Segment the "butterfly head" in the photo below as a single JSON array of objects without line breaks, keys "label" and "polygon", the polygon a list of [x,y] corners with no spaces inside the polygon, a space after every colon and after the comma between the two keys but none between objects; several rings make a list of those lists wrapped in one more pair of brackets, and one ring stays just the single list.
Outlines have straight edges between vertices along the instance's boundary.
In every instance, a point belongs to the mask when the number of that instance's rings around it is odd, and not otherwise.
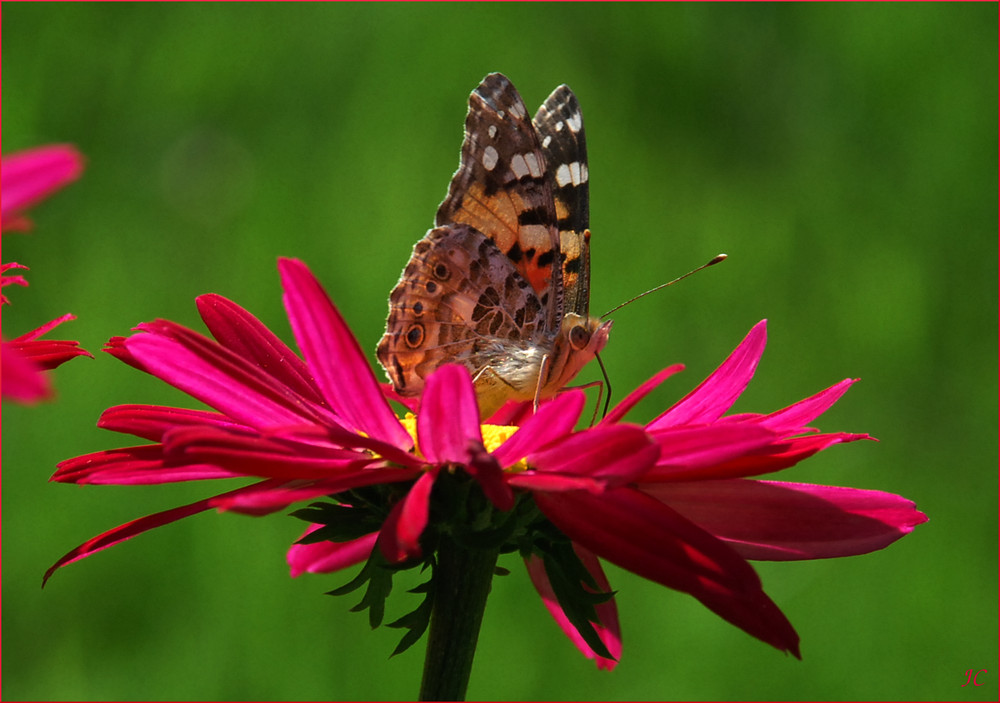
[{"label": "butterfly head", "polygon": [[543,398],[562,388],[572,380],[580,370],[602,350],[608,342],[612,321],[605,321],[595,317],[584,317],[575,313],[567,313],[564,318],[553,348],[551,370],[542,393]]}]

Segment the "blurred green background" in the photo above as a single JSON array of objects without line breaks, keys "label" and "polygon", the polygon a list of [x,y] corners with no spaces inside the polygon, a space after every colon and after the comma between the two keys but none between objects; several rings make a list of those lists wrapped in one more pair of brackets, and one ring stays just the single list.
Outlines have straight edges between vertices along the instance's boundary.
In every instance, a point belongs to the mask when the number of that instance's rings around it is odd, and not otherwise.
[{"label": "blurred green background", "polygon": [[[824,430],[870,432],[882,441],[835,448],[783,474],[783,479],[882,489],[914,499],[931,521],[882,553],[825,562],[757,564],[765,586],[802,635],[803,662],[787,658],[725,623],[689,598],[609,566],[623,621],[625,654],[615,673],[596,672],[551,622],[515,558],[494,586],[468,696],[489,699],[997,700],[997,4],[610,5],[538,4],[12,4],[4,6],[3,152],[54,142],[76,143],[89,159],[83,179],[34,210],[35,232],[5,237],[3,260],[29,264],[31,288],[14,290],[2,326],[10,337],[70,310],[80,318],[58,330],[93,351],[140,321],[162,316],[202,329],[192,300],[201,293],[219,292],[243,304],[290,342],[275,266],[278,255],[302,257],[323,281],[367,351],[383,332],[387,296],[416,241],[429,226],[457,163],[468,94],[488,71],[503,71],[514,81],[532,112],[560,82],[571,85],[584,108],[592,173],[593,310],[601,311],[726,251],[729,262],[619,311],[605,360],[618,396],[670,362],[685,362],[689,370],[665,384],[632,416],[644,420],[688,391],[762,318],[769,318],[770,348],[737,411],[772,411],[850,375],[863,381],[817,423]],[[43,570],[72,546],[121,522],[229,489],[202,484],[142,488],[54,486],[45,482],[59,459],[131,442],[93,427],[104,407],[127,402],[186,404],[194,402],[100,353],[55,371],[58,400],[34,407],[3,406],[3,697],[7,700],[274,700],[408,699],[418,692],[423,645],[389,661],[398,631],[369,631],[366,616],[347,612],[357,599],[324,596],[354,573],[289,580],[283,552],[302,528],[294,518],[205,514],[148,534],[65,569],[41,592]],[[413,608],[414,598],[399,593],[391,617]],[[968,670],[986,669],[977,687],[962,687]]]}]

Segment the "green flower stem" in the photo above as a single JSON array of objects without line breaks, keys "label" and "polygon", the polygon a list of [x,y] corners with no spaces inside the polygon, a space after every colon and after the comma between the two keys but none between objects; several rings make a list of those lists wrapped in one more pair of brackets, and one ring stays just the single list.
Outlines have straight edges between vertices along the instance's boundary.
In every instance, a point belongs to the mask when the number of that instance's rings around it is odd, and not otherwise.
[{"label": "green flower stem", "polygon": [[466,549],[444,537],[439,545],[434,583],[433,602],[427,650],[419,701],[462,701],[465,697],[481,624],[498,556],[498,549]]}]

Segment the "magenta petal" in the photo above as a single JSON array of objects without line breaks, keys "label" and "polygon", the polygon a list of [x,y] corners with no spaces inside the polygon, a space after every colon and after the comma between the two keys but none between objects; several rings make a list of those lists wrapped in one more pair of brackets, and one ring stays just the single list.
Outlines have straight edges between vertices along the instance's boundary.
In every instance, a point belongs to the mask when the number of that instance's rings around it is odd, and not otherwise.
[{"label": "magenta petal", "polygon": [[240,433],[209,427],[185,427],[172,430],[164,437],[164,454],[166,465],[209,464],[225,468],[242,475],[286,479],[325,479],[360,470],[379,461],[366,453],[333,448],[315,452],[303,447],[290,446],[276,440],[249,433]]},{"label": "magenta petal", "polygon": [[338,475],[330,479],[311,481],[288,481],[277,479],[271,479],[249,486],[241,492],[223,495],[212,500],[212,506],[221,511],[229,511],[256,516],[266,515],[285,508],[294,503],[369,485],[401,482],[414,479],[414,472],[407,470],[372,468]]},{"label": "magenta petal", "polygon": [[612,485],[619,485],[636,479],[652,467],[660,456],[660,447],[651,441],[641,428],[629,425],[600,425],[571,435],[564,440],[551,444],[545,449],[531,453],[528,458],[531,465],[537,468],[539,472],[565,473],[607,480]]},{"label": "magenta petal", "polygon": [[657,387],[670,377],[684,369],[684,364],[675,364],[660,371],[633,391],[612,409],[602,420],[602,424],[610,424],[619,422],[633,407]]},{"label": "magenta petal", "polygon": [[[304,573],[332,573],[366,560],[375,545],[378,533],[374,532],[362,537],[342,543],[327,541],[305,544],[293,544],[286,553],[292,579]],[[305,531],[306,535],[318,529],[319,525],[312,525]]]},{"label": "magenta petal", "polygon": [[191,345],[193,334],[188,333],[184,342],[151,333],[135,335],[125,340],[125,348],[146,371],[244,424],[260,428],[272,426],[294,425],[315,417],[300,401],[296,403],[294,396],[251,368],[247,362],[215,343],[202,339],[201,349]]},{"label": "magenta petal", "polygon": [[710,425],[674,428],[650,433],[662,450],[654,468],[642,480],[675,480],[695,476],[706,479],[715,478],[716,465],[745,456],[749,452],[765,449],[777,439],[777,434],[757,424],[741,423],[722,423]]},{"label": "magenta petal", "polygon": [[432,470],[421,475],[404,499],[395,505],[386,519],[379,535],[378,543],[384,557],[391,563],[398,563],[421,556],[422,552],[419,541],[427,522],[429,511],[429,500],[437,472]]},{"label": "magenta petal", "polygon": [[[541,559],[533,555],[524,561],[530,577],[545,605],[556,622],[582,654],[595,661],[599,669],[612,671],[617,664],[622,650],[619,619],[614,598],[594,606],[601,623],[594,623],[594,627],[600,639],[614,658],[610,659],[596,654],[580,635],[564,613],[553,591]],[[611,588],[597,558],[589,551],[574,543],[574,549],[603,592],[610,592]]]},{"label": "magenta petal", "polygon": [[142,405],[135,404],[114,406],[104,411],[98,422],[98,427],[112,431],[129,434],[152,441],[161,442],[164,433],[173,428],[185,426],[202,426],[207,425],[216,427],[249,430],[249,427],[234,422],[224,415],[215,412],[162,406]]},{"label": "magenta petal", "polygon": [[494,455],[501,466],[511,466],[525,457],[531,450],[541,448],[553,441],[562,437],[571,432],[579,418],[585,403],[585,394],[580,390],[572,390],[559,395],[539,407],[538,412],[526,419],[516,432],[494,451]]},{"label": "magenta petal", "polygon": [[[788,468],[820,451],[836,444],[869,439],[874,439],[866,434],[833,433],[809,435],[792,438],[773,443],[764,449],[723,463],[711,468],[711,478],[717,479],[747,477],[770,473]],[[658,469],[654,469],[646,478],[650,480],[656,480],[660,478]],[[677,478],[678,474],[670,474],[669,479]],[[683,478],[695,478],[694,474]]]},{"label": "magenta petal", "polygon": [[570,538],[599,556],[639,575],[674,589],[689,593],[720,616],[754,636],[784,651],[789,651],[798,656],[798,636],[784,615],[763,591],[758,577],[750,565],[728,546],[655,499],[631,488],[617,488],[598,496],[585,492],[535,494],[536,504],[551,521]]},{"label": "magenta petal", "polygon": [[471,448],[483,442],[479,421],[479,415],[475,392],[468,371],[463,367],[450,363],[439,368],[427,378],[417,422],[418,447],[430,463],[465,463],[469,461]]},{"label": "magenta petal", "polygon": [[65,185],[77,179],[83,171],[83,157],[73,146],[65,144],[54,144],[3,156],[2,163],[3,198],[0,202],[0,225],[5,230],[16,221],[19,212],[30,207]]},{"label": "magenta petal", "polygon": [[220,344],[246,359],[284,385],[316,404],[326,404],[305,363],[258,319],[239,305],[219,295],[210,294],[197,297],[196,303],[203,320],[213,336]]},{"label": "magenta petal", "polygon": [[711,423],[723,415],[745,389],[753,375],[766,344],[766,319],[754,326],[745,338],[723,363],[704,381],[684,398],[654,420],[646,427],[652,430],[677,425]]},{"label": "magenta petal", "polygon": [[928,520],[910,501],[900,496],[879,491],[818,485],[735,479],[717,481],[644,485],[642,490],[669,506],[707,531],[724,540],[745,558],[760,560],[795,560],[840,557],[866,553],[883,548],[912,531],[914,527]]},{"label": "magenta petal", "polygon": [[159,444],[108,450],[80,456],[60,462],[56,471],[50,480],[54,482],[102,485],[148,485],[197,480],[231,478],[245,475],[221,467],[194,463],[168,467],[164,465],[162,448]]},{"label": "magenta petal", "polygon": [[279,260],[286,310],[297,342],[318,386],[337,414],[345,417],[352,426],[371,436],[403,448],[412,447],[412,439],[399,422],[382,394],[365,356],[343,318],[318,281],[301,261],[283,258]]},{"label": "magenta petal", "polygon": [[809,423],[818,417],[833,405],[858,379],[844,379],[844,380],[812,396],[783,409],[770,414],[761,420],[762,424],[779,433],[786,434],[800,434]]}]

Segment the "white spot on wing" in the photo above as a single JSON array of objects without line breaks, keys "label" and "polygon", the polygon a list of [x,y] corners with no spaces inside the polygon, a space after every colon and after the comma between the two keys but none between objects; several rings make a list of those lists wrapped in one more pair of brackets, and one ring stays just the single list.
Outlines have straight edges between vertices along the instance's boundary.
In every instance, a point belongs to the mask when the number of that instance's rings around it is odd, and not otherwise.
[{"label": "white spot on wing", "polygon": [[575,185],[580,185],[587,182],[589,176],[587,164],[579,162],[573,162],[569,164],[561,164],[556,171],[555,178],[558,186],[563,187],[570,184]]},{"label": "white spot on wing", "polygon": [[530,170],[524,155],[516,154],[511,159],[510,166],[516,177],[519,179],[528,174]]},{"label": "white spot on wing", "polygon": [[582,118],[581,113],[577,112],[566,120],[567,125],[572,132],[579,132],[582,128]]},{"label": "white spot on wing", "polygon": [[515,118],[522,119],[526,118],[526,114],[523,106],[518,104],[514,104],[510,106],[510,112]]},{"label": "white spot on wing", "polygon": [[488,133],[490,138],[495,138],[497,133],[497,129],[496,125],[490,125],[488,129]]},{"label": "white spot on wing", "polygon": [[572,178],[568,164],[560,164],[556,171],[555,178],[559,187],[563,187],[572,182]]},{"label": "white spot on wing", "polygon": [[540,177],[542,174],[542,169],[535,153],[525,153],[524,158],[531,175],[536,178]]},{"label": "white spot on wing", "polygon": [[547,148],[551,142],[553,140],[552,139],[551,135],[547,135],[543,141],[542,144],[543,148]]},{"label": "white spot on wing", "polygon": [[484,150],[482,158],[482,164],[487,171],[492,171],[496,165],[498,160],[498,152],[493,146],[487,146]]}]

